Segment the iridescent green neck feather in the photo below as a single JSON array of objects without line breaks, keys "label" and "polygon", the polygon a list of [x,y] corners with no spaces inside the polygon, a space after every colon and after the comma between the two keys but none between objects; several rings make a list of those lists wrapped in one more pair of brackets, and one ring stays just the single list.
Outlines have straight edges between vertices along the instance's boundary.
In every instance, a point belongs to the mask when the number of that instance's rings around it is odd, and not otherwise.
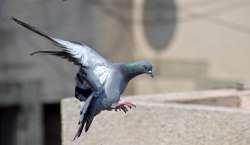
[{"label": "iridescent green neck feather", "polygon": [[136,62],[130,62],[122,65],[122,70],[125,75],[127,78],[127,79],[131,79],[136,76],[143,73],[142,67],[140,65],[140,63],[139,63],[135,61]]},{"label": "iridescent green neck feather", "polygon": [[123,75],[124,73],[125,79],[129,80],[138,75],[146,73],[151,75],[152,76],[153,76],[152,71],[152,66],[150,62],[146,60],[139,60],[141,61],[136,61],[123,64],[121,64],[121,68]]}]

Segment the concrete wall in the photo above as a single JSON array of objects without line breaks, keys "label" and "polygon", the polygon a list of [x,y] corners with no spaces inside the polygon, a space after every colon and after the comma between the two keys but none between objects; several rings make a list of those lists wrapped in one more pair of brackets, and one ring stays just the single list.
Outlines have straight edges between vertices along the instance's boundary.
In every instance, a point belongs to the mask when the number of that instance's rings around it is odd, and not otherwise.
[{"label": "concrete wall", "polygon": [[249,107],[247,99],[248,98],[250,97],[250,91],[241,91],[233,89],[224,89],[220,90],[210,90],[200,91],[182,92],[174,93],[160,94],[144,95],[140,95],[128,97],[127,97],[123,99],[130,100],[134,100],[142,102],[161,103],[168,103],[189,104],[197,104],[211,106],[219,106],[230,107],[241,108],[245,108]]},{"label": "concrete wall", "polygon": [[[148,78],[141,78],[136,83],[137,88],[136,93],[145,94],[170,91],[198,90],[202,89],[221,88],[231,88],[236,87],[239,82],[244,84],[250,87],[250,79],[249,75],[250,70],[248,66],[250,50],[249,49],[250,43],[249,39],[250,21],[246,17],[245,13],[249,13],[250,4],[248,0],[220,0],[216,1],[206,0],[191,0],[187,1],[183,0],[167,1],[156,0],[154,5],[149,10],[147,6],[150,2],[143,0],[135,0],[134,5],[135,9],[134,14],[133,32],[135,48],[136,48],[135,58],[150,58],[155,63],[158,76],[158,80],[156,84],[152,84]],[[148,18],[152,18],[150,22],[140,21]],[[144,86],[148,89],[141,89],[141,84],[150,84]],[[156,40],[162,46],[154,45]],[[168,9],[166,10],[159,10],[159,7]]]},{"label": "concrete wall", "polygon": [[[41,101],[42,97],[42,93],[40,89],[42,84],[39,80],[32,81],[28,80],[24,82],[14,81],[8,81],[8,85],[6,82],[0,82],[1,89],[0,93],[1,99],[0,104],[1,108],[16,107],[17,113],[15,114],[16,120],[9,120],[9,122],[1,122],[1,139],[1,143],[10,142],[5,139],[11,139],[17,145],[43,145],[43,120],[42,103]],[[11,130],[6,130],[6,134],[12,134],[12,137],[5,137],[5,132],[3,132],[5,127]],[[11,121],[15,122],[12,124],[10,124]],[[0,117],[8,117],[4,115]],[[12,115],[11,113],[6,115]],[[14,128],[13,130],[10,128]]]},{"label": "concrete wall", "polygon": [[122,112],[103,112],[96,117],[88,133],[83,133],[81,137],[75,141],[72,141],[74,135],[77,129],[77,122],[79,118],[79,102],[75,99],[64,99],[61,104],[62,112],[62,124],[63,128],[62,137],[63,145],[78,145],[82,144],[89,145],[93,144],[112,145],[118,144],[123,145],[131,144],[144,145],[160,144],[165,145],[224,145],[248,145],[250,142],[250,135],[249,126],[250,112],[242,109],[232,109],[220,107],[208,107],[196,105],[189,105],[153,103],[149,103],[135,102],[138,107],[126,114]]}]

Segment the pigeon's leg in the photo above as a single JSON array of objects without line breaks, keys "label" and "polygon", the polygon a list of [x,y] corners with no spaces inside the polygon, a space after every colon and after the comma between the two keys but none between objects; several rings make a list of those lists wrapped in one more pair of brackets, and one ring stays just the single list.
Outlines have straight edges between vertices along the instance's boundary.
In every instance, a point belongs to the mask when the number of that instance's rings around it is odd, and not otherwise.
[{"label": "pigeon's leg", "polygon": [[132,109],[132,107],[136,107],[136,105],[131,102],[127,101],[119,101],[115,108],[115,111],[119,110],[120,112],[120,110],[124,111],[125,114],[128,110],[128,108]]}]

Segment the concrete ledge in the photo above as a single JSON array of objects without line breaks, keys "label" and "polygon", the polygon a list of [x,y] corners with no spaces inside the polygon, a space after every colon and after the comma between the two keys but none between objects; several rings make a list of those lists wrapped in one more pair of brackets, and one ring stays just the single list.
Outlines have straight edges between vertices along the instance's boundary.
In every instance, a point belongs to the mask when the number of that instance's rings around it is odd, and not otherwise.
[{"label": "concrete ledge", "polygon": [[87,145],[135,145],[201,145],[246,145],[250,144],[250,112],[240,109],[232,109],[221,107],[214,107],[191,105],[148,103],[136,102],[138,107],[126,114],[119,112],[109,112],[107,111],[102,113],[96,117],[88,133],[82,135],[77,141],[72,141],[74,135],[77,129],[77,123],[79,115],[79,102],[75,99],[64,99],[61,106],[62,112],[62,139],[63,145],[78,145],[82,144]]},{"label": "concrete ledge", "polygon": [[[173,93],[158,94],[150,95],[136,96],[130,97],[126,97],[126,99],[131,100],[151,102],[160,103],[172,103],[191,104],[198,104],[212,106],[236,107],[242,107],[246,108],[246,103],[247,99],[243,99],[243,97],[245,98],[250,97],[250,91],[248,90],[225,89],[224,89],[220,89],[222,90],[216,90],[196,91],[189,92]],[[243,106],[241,105],[244,104]]]}]

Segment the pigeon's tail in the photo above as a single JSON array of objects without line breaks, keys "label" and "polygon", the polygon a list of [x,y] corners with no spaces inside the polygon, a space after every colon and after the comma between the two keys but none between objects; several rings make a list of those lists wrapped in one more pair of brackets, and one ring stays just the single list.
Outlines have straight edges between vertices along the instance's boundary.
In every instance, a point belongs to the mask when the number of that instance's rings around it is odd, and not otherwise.
[{"label": "pigeon's tail", "polygon": [[36,28],[35,27],[28,24],[14,17],[12,17],[13,22],[14,21],[18,24],[24,27],[37,34],[44,37],[45,38],[52,42],[56,45],[61,45],[53,39],[53,38],[46,34],[40,31]]},{"label": "pigeon's tail", "polygon": [[85,127],[85,132],[87,132],[90,126],[91,125],[94,118],[94,116],[89,116],[88,118],[87,116]]},{"label": "pigeon's tail", "polygon": [[94,116],[86,114],[85,116],[86,116],[83,121],[79,123],[80,125],[78,129],[76,134],[75,135],[73,140],[74,140],[80,137],[80,136],[82,132],[84,127],[85,127],[85,132],[87,132],[94,118]]},{"label": "pigeon's tail", "polygon": [[86,101],[84,105],[81,109],[80,112],[80,118],[79,125],[80,125],[77,132],[76,131],[76,135],[75,135],[73,140],[74,140],[79,137],[80,137],[81,134],[84,127],[85,127],[85,132],[87,132],[93,120],[95,115],[94,114],[92,111],[93,100],[94,102],[95,100],[95,99],[92,94],[91,94]]},{"label": "pigeon's tail", "polygon": [[84,127],[84,125],[85,124],[81,123],[77,131],[77,132],[74,137],[73,141],[79,137],[80,137],[81,134]]}]

